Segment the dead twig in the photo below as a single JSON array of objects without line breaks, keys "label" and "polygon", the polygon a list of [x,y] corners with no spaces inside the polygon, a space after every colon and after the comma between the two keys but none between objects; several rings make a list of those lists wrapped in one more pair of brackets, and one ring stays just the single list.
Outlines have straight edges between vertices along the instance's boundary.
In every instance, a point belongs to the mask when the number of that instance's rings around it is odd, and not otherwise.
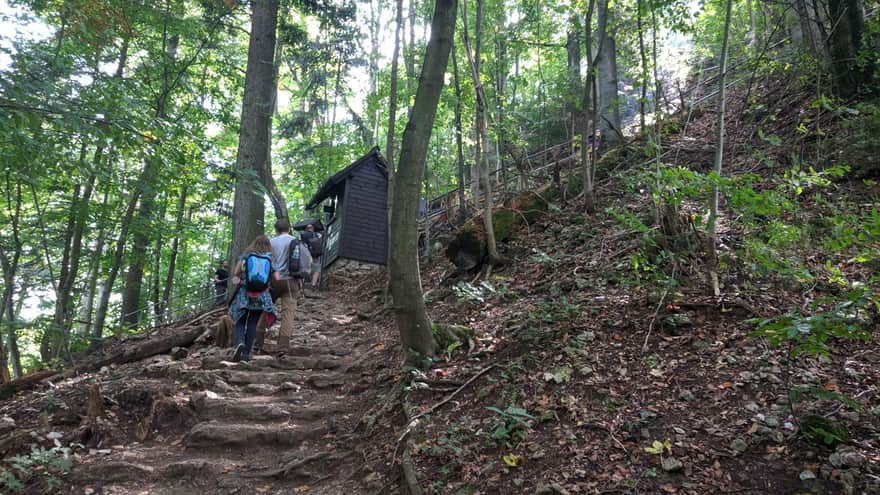
[{"label": "dead twig", "polygon": [[[669,291],[669,286],[667,286],[664,291],[659,300],[654,312],[653,312],[642,348],[642,353],[647,352],[648,342],[653,329],[654,324],[661,308]],[[672,272],[672,279],[674,279],[676,274],[676,268],[674,265]]]},{"label": "dead twig", "polygon": [[242,474],[243,477],[252,478],[279,477],[285,477],[288,473],[305,465],[311,462],[321,460],[331,455],[331,452],[327,451],[323,451],[301,459],[296,459],[288,462],[277,468],[262,471],[254,473],[248,473]]},{"label": "dead twig", "polygon": [[427,410],[414,416],[410,419],[410,423],[433,412],[449,402],[471,383],[497,366],[497,364],[493,364],[485,368],[469,379],[446,398],[432,406]]}]

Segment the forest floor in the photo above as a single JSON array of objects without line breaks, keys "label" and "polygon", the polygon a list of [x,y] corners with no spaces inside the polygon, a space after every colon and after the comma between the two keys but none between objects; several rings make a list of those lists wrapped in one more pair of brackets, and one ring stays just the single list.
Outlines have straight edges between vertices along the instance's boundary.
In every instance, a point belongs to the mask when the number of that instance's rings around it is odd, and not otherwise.
[{"label": "forest floor", "polygon": [[[165,355],[83,374],[16,397],[0,405],[4,433],[19,432],[18,442],[4,445],[7,455],[33,447],[71,446],[72,471],[62,477],[53,465],[34,470],[27,493],[114,494],[260,493],[379,494],[401,492],[400,464],[406,453],[426,493],[449,494],[607,494],[709,494],[880,493],[880,331],[867,343],[834,342],[828,358],[791,357],[788,348],[773,348],[749,335],[754,314],[777,314],[803,295],[768,285],[716,299],[686,286],[664,296],[633,281],[627,253],[639,249],[639,234],[622,229],[609,214],[597,214],[587,225],[576,201],[519,230],[503,250],[510,264],[485,283],[464,291],[450,283],[451,267],[445,260],[430,264],[424,274],[431,315],[437,321],[466,325],[475,331],[468,346],[449,345],[425,372],[401,372],[402,360],[391,314],[382,308],[375,278],[350,281],[300,303],[294,347],[281,358],[273,353],[271,332],[266,353],[248,364],[228,362],[228,350],[198,343],[181,360]],[[810,412],[847,425],[852,439],[835,448],[808,443],[799,433],[801,418]],[[802,385],[844,394],[862,404],[858,410],[834,401],[793,399],[788,392]],[[95,433],[86,433],[89,388],[99,383],[103,402]],[[632,199],[609,185],[602,193],[609,202]],[[431,411],[408,428],[401,401],[415,414]],[[120,347],[178,331],[168,326]],[[56,471],[64,488],[46,490],[45,481]],[[201,321],[217,320],[220,310]]]},{"label": "forest floor", "polygon": [[[271,332],[266,351],[248,364],[227,362],[228,351],[202,342],[175,356],[165,354],[52,382],[0,403],[0,451],[5,469],[25,463],[28,470],[7,470],[26,481],[25,493],[128,494],[247,493],[394,494],[416,484],[431,494],[880,494],[880,332],[876,310],[868,313],[871,341],[829,340],[829,356],[792,355],[790,346],[773,347],[752,335],[755,319],[774,317],[836,293],[824,278],[807,287],[773,276],[759,276],[737,265],[722,272],[722,297],[707,296],[702,233],[682,221],[685,245],[671,274],[632,265],[647,248],[642,230],[623,224],[619,211],[650,222],[652,212],[650,193],[632,185],[631,173],[618,173],[600,181],[597,193],[605,210],[587,216],[579,198],[564,200],[531,224],[519,225],[500,248],[507,263],[483,282],[457,273],[439,254],[422,269],[429,312],[434,321],[465,326],[473,332],[467,342],[444,342],[437,358],[423,371],[405,370],[392,314],[382,307],[379,277],[334,282],[319,298],[307,298],[298,309],[294,347],[282,356],[274,352]],[[694,170],[711,162],[711,113],[692,123],[690,137],[663,143]],[[732,170],[771,174],[779,172],[751,160],[744,144],[754,140],[753,126],[734,125],[730,141]],[[880,205],[880,186],[874,181],[850,181],[834,189],[835,201]],[[743,233],[722,217],[719,232],[725,259],[735,263]],[[820,273],[824,262],[808,240],[791,249]],[[112,345],[126,347],[180,331],[191,320]],[[798,215],[822,217],[821,210],[804,198]],[[842,261],[843,275],[858,281],[860,264]],[[71,470],[64,475],[57,448],[70,449]],[[206,329],[221,315],[219,310],[195,320]],[[644,158],[622,156],[612,168]],[[101,405],[88,405],[98,385]],[[407,467],[416,479],[405,480],[401,467]]]}]

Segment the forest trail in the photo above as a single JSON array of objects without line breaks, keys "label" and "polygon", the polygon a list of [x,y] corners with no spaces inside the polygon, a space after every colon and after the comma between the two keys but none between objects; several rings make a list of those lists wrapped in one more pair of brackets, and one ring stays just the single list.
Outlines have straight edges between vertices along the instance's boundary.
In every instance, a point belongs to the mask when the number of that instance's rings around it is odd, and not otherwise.
[{"label": "forest trail", "polygon": [[[88,448],[78,453],[64,493],[120,494],[249,493],[299,493],[348,494],[365,493],[365,483],[379,479],[367,468],[355,429],[375,391],[370,373],[362,373],[365,360],[376,361],[374,351],[385,348],[363,323],[367,316],[359,311],[355,299],[325,291],[319,298],[300,299],[295,334],[288,353],[275,353],[275,326],[268,333],[265,354],[255,356],[250,363],[229,363],[229,349],[194,346],[187,357],[178,361],[166,354],[56,384],[55,397],[83,417],[83,409],[75,406],[90,383],[100,383],[105,413],[97,420],[99,436],[84,440]],[[60,424],[47,429],[61,432],[64,445],[83,434],[83,427],[65,432]],[[54,423],[64,413],[43,417]]]}]

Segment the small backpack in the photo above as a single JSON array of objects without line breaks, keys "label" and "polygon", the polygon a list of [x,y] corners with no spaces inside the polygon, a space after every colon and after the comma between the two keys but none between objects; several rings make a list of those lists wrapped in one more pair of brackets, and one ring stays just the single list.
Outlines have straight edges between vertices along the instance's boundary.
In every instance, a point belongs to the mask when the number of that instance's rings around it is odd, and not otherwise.
[{"label": "small backpack", "polygon": [[249,291],[262,292],[268,288],[271,271],[271,259],[269,255],[263,254],[251,253],[245,259],[243,263],[244,277],[243,276],[245,289]]},{"label": "small backpack", "polygon": [[294,238],[291,242],[288,252],[289,252],[287,268],[288,276],[295,279],[308,278],[310,274],[312,259],[308,248],[303,249],[304,243],[299,240]]},{"label": "small backpack", "polygon": [[301,240],[307,244],[310,253],[313,258],[319,258],[323,253],[323,243],[321,238],[317,233],[305,231],[301,233]]},{"label": "small backpack", "polygon": [[309,250],[312,257],[315,258],[320,257],[323,253],[323,243],[321,238],[317,235],[313,235],[312,237],[307,240]]}]

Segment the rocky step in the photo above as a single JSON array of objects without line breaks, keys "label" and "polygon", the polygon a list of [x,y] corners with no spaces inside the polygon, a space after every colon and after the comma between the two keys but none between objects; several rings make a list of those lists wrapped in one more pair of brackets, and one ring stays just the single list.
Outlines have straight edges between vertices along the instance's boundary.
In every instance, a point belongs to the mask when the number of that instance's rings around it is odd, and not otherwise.
[{"label": "rocky step", "polygon": [[190,403],[199,417],[205,419],[219,419],[223,418],[246,419],[256,421],[269,421],[288,420],[311,421],[345,414],[351,412],[352,406],[347,402],[329,402],[325,400],[318,404],[311,405],[304,403],[300,398],[280,400],[276,396],[247,396],[243,397],[223,396],[211,391],[200,391],[193,393],[190,397]]},{"label": "rocky step", "polygon": [[[349,362],[332,355],[300,356],[287,356],[257,355],[246,365],[250,368],[265,369],[296,370],[310,370],[315,369],[328,370],[337,369],[344,366]],[[228,369],[238,364],[230,362],[228,356],[211,356],[202,360],[202,368],[210,370],[217,369]]]},{"label": "rocky step", "polygon": [[253,448],[280,447],[288,448],[297,446],[306,441],[320,438],[329,432],[329,428],[323,425],[307,424],[300,425],[290,424],[261,425],[255,424],[232,424],[215,421],[210,421],[196,424],[186,436],[183,442],[188,448],[233,447]]},{"label": "rocky step", "polygon": [[223,397],[211,391],[200,391],[191,395],[190,403],[200,418],[209,418],[213,419],[230,418],[243,419],[257,421],[273,421],[290,419],[291,415],[287,408],[278,404],[278,398],[270,396],[252,396],[240,398]]}]

